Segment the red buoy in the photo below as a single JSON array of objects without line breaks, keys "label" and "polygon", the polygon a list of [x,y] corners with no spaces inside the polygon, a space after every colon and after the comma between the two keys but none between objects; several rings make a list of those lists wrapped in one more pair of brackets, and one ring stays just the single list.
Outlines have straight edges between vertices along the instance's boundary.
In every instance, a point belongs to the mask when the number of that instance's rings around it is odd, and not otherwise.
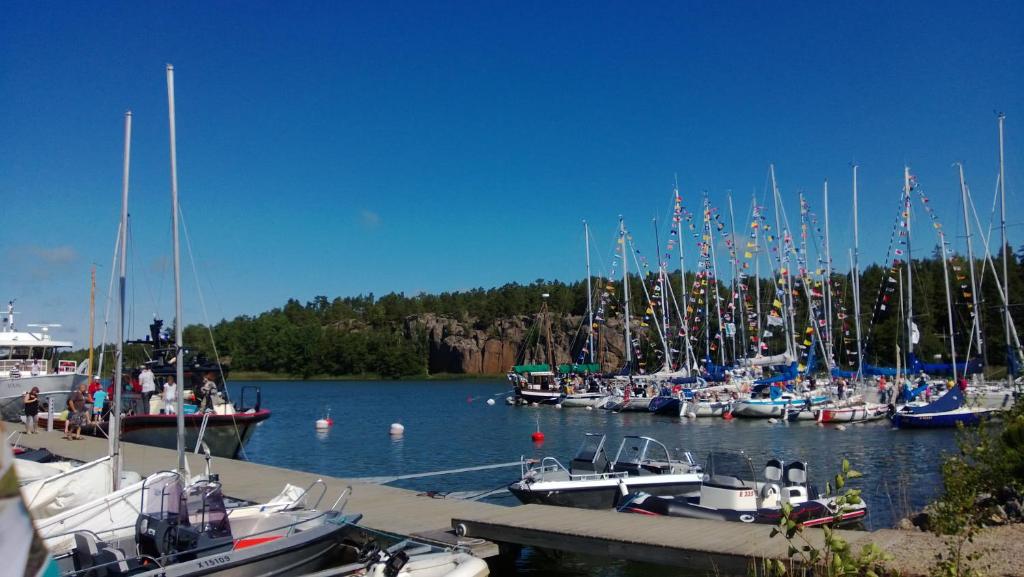
[{"label": "red buoy", "polygon": [[723,413],[722,418],[726,420],[732,420],[734,417],[732,413],[730,412],[727,412]]},{"label": "red buoy", "polygon": [[532,432],[531,438],[533,442],[543,442],[545,438],[544,434],[540,431],[539,430],[533,433]]}]

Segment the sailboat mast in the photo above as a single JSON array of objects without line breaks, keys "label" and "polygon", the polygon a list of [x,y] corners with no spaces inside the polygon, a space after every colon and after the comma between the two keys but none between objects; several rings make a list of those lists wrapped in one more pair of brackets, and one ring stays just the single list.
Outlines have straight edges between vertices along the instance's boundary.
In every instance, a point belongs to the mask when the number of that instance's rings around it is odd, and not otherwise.
[{"label": "sailboat mast", "polygon": [[[764,338],[761,329],[761,280],[759,275],[760,249],[760,234],[756,233],[753,236],[755,246],[753,254],[755,270],[754,274],[755,282],[756,325],[758,349],[753,356],[759,356],[763,350],[760,346]],[[760,211],[757,205],[756,193],[752,199],[753,211],[755,215],[755,223],[760,215]]]},{"label": "sailboat mast", "polygon": [[593,363],[595,359],[594,342],[594,325],[592,299],[591,274],[591,268],[589,244],[589,228],[588,224],[584,219],[586,262],[586,267],[587,303],[588,317],[589,321],[588,328],[588,350],[589,362]]},{"label": "sailboat mast", "polygon": [[736,347],[735,337],[737,327],[740,333],[744,359],[748,356],[747,343],[745,299],[741,290],[741,285],[738,264],[739,248],[737,244],[735,217],[731,190],[727,195],[730,217],[732,248],[730,252],[732,262],[733,286],[733,293],[730,299],[732,306],[732,321],[734,326],[733,339],[734,361],[738,361],[740,357],[740,352]]},{"label": "sailboat mast", "polygon": [[183,340],[182,338],[183,322],[181,298],[180,267],[178,189],[176,155],[175,108],[174,99],[174,68],[169,63],[166,67],[169,115],[170,155],[172,207],[172,232],[175,297],[175,335],[177,435],[178,471],[184,471],[186,466],[184,453],[185,449],[185,433],[183,400],[184,378]]},{"label": "sailboat mast", "polygon": [[909,167],[905,166],[904,171],[904,204],[906,228],[907,235],[906,239],[907,253],[907,292],[906,311],[908,347],[908,358],[907,367],[908,373],[911,368],[910,356],[914,351],[914,332],[915,325],[913,319],[913,290],[912,267],[911,224],[911,189]]},{"label": "sailboat mast", "polygon": [[975,277],[973,248],[971,227],[968,215],[968,190],[964,174],[964,169],[962,163],[957,163],[959,171],[960,186],[968,257],[968,265],[971,285],[972,303],[972,337],[975,341],[976,353],[980,358],[982,354],[981,321],[981,310],[979,304]]},{"label": "sailboat mast", "polygon": [[826,263],[824,275],[824,288],[826,323],[826,343],[827,353],[826,366],[831,367],[835,366],[835,355],[833,339],[833,319],[832,282],[832,262],[830,244],[829,196],[828,187],[828,180],[824,180],[824,211],[825,233],[825,257]]},{"label": "sailboat mast", "polygon": [[121,474],[120,437],[120,418],[122,407],[122,378],[124,366],[125,316],[125,308],[127,252],[128,200],[130,166],[131,132],[132,113],[128,110],[125,114],[125,133],[123,163],[122,199],[120,226],[120,239],[118,305],[117,339],[115,351],[114,390],[113,408],[110,414],[109,435],[109,451],[112,467],[112,492],[120,489]]},{"label": "sailboat mast", "polygon": [[[795,323],[792,298],[791,274],[788,265],[788,256],[785,252],[779,209],[780,199],[775,175],[774,164],[770,164],[770,171],[776,226],[776,232],[780,270],[779,273],[785,288],[783,303],[789,309],[788,314],[783,313],[784,327],[786,334],[786,353],[794,358],[796,353],[795,338]],[[788,326],[785,325],[788,318]]]},{"label": "sailboat mast", "polygon": [[854,305],[855,324],[857,344],[857,381],[863,378],[863,353],[861,328],[859,250],[858,198],[857,176],[858,167],[855,163],[852,168],[853,176],[853,214],[854,236],[854,245],[852,254]]},{"label": "sailboat mast", "polygon": [[947,260],[945,234],[939,229],[939,238],[941,246],[941,253],[943,261],[944,282],[946,297],[946,306],[947,310],[951,357],[952,363],[952,374],[954,383],[957,383],[956,353],[955,342],[954,323],[952,307],[952,301]]},{"label": "sailboat mast", "polygon": [[1001,209],[1000,209],[1002,256],[1004,303],[1004,324],[1007,361],[1007,387],[1013,387],[1013,376],[1010,370],[1011,340],[1011,323],[1009,301],[1008,248],[1006,234],[1006,206],[1004,160],[1004,129],[1005,113],[1000,113],[998,117],[999,147],[999,177]]},{"label": "sailboat mast", "polygon": [[689,329],[687,325],[688,305],[687,296],[688,288],[685,274],[685,254],[683,238],[681,198],[677,182],[674,188],[674,213],[679,253],[680,281],[680,288],[682,307],[681,321],[685,350],[687,371],[693,368],[695,361],[692,348]]},{"label": "sailboat mast", "polygon": [[672,372],[672,364],[671,349],[668,339],[668,308],[666,304],[667,287],[665,282],[666,280],[666,264],[662,257],[660,239],[657,218],[652,219],[654,229],[656,246],[655,255],[657,259],[658,267],[658,289],[660,294],[659,303],[661,311],[662,322],[658,329],[660,334],[663,347],[663,370],[667,372]]},{"label": "sailboat mast", "polygon": [[95,304],[96,282],[96,267],[94,263],[91,268],[90,281],[90,320],[88,368],[88,374],[91,380],[94,371],[94,343],[95,321]]},{"label": "sailboat mast", "polygon": [[623,264],[623,290],[624,312],[624,327],[625,345],[626,365],[628,374],[632,374],[632,345],[630,329],[629,298],[629,284],[628,261],[626,245],[626,231],[623,219],[620,215],[619,223],[620,223],[619,238],[618,242],[621,253]]}]

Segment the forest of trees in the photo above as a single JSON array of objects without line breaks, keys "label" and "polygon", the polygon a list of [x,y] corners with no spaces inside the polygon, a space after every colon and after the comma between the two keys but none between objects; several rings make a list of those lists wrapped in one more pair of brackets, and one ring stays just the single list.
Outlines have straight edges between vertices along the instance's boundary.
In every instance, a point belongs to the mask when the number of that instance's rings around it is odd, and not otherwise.
[{"label": "forest of trees", "polygon": [[[555,316],[581,316],[587,312],[586,280],[569,283],[540,280],[527,284],[510,283],[498,288],[409,296],[399,293],[332,298],[317,296],[305,303],[291,298],[284,306],[252,316],[244,315],[211,326],[188,325],[184,332],[186,347],[228,360],[233,370],[306,377],[317,375],[377,375],[388,378],[427,373],[430,350],[427,335],[408,319],[427,314],[454,320],[467,327],[488,332],[501,319],[537,315],[544,294],[548,294],[547,305]],[[861,273],[862,326],[867,349],[865,361],[892,367],[897,344],[906,352],[906,320],[902,316],[903,290],[894,291],[883,314],[877,305],[888,278],[902,288],[906,270],[893,271],[873,264]],[[949,358],[949,333],[942,260],[936,257],[913,260],[914,317],[922,335],[917,353],[924,361]],[[982,275],[982,261],[977,262],[975,272],[978,281],[986,366],[1005,366],[1006,350],[1000,297],[989,266]],[[847,353],[855,350],[850,275],[833,275],[835,293],[834,318],[845,312],[848,344],[843,345],[843,321],[834,321],[835,354],[841,367],[854,367],[857,359]],[[961,287],[968,272],[965,261],[949,262],[957,353],[961,361],[968,348],[971,322],[969,290]],[[631,310],[641,315],[633,318],[643,354],[660,355],[653,324],[646,328],[638,327],[647,304],[640,276],[631,276]],[[1011,311],[1017,324],[1024,318],[1024,249],[1009,259]],[[807,301],[798,290],[793,299],[798,332],[808,326]],[[777,293],[770,279],[761,279],[762,313],[767,313]],[[611,284],[611,295],[621,295],[621,279],[610,281],[594,278],[594,292],[601,293]],[[770,355],[783,351],[782,332],[777,330],[766,341]],[[693,338],[698,356],[704,357],[707,322]],[[671,275],[671,295],[682,295],[678,271]],[[732,289],[719,282],[723,308],[727,305]],[[611,305],[605,316],[611,319],[621,314],[621,306]],[[727,359],[736,356],[728,339],[724,345]],[[709,315],[711,334],[719,332],[713,315]],[[746,291],[752,296],[756,292],[751,278]],[[694,282],[693,274],[687,274],[687,288]],[[740,355],[749,348],[736,344]],[[739,330],[735,340],[742,342]]]}]

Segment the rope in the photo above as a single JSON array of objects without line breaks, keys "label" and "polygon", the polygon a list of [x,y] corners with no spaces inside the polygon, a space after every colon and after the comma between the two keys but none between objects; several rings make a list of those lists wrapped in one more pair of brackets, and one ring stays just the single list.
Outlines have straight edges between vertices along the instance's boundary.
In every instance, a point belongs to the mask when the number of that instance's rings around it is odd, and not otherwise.
[{"label": "rope", "polygon": [[365,477],[353,479],[357,481],[372,484],[388,484],[396,481],[442,475],[493,469],[516,466],[521,466],[521,461],[511,462],[454,469],[438,471],[387,477]]}]

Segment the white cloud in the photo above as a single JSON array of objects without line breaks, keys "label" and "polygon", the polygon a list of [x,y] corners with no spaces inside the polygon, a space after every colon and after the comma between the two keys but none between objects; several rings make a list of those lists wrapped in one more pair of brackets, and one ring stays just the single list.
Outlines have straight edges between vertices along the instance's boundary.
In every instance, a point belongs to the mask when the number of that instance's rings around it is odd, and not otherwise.
[{"label": "white cloud", "polygon": [[40,246],[31,247],[30,250],[35,256],[50,264],[69,264],[77,260],[78,255],[74,248],[70,246],[65,245],[54,247],[38,247]]}]

